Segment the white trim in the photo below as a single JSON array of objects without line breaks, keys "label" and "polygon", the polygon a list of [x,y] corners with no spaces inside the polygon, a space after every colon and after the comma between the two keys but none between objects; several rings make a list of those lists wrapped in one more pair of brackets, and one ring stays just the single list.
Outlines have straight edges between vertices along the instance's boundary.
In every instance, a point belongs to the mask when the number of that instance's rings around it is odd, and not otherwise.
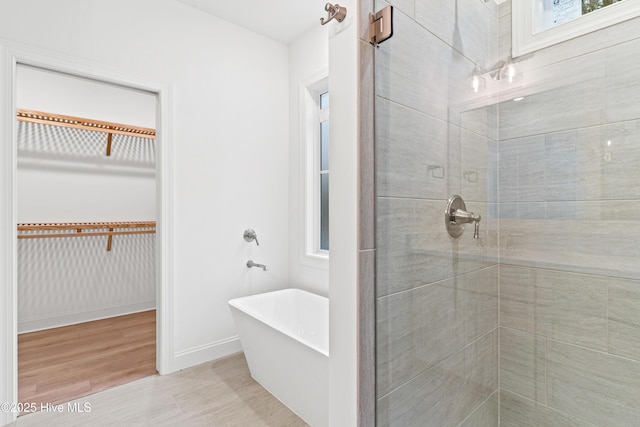
[{"label": "white trim", "polygon": [[176,353],[174,361],[174,369],[175,371],[184,369],[229,355],[242,351],[241,343],[238,336],[236,335],[231,337],[207,344],[198,346]]},{"label": "white trim", "polygon": [[[0,320],[1,329],[3,336],[0,346],[0,350],[4,350],[0,356],[2,364],[0,376],[0,383],[4,383],[1,393],[0,402],[17,403],[17,309],[16,285],[17,279],[16,259],[17,249],[17,231],[14,220],[17,216],[16,187],[15,179],[17,172],[17,149],[14,143],[2,143],[0,149],[0,202],[2,206],[0,213],[0,264],[1,287],[0,291],[3,316]],[[13,104],[15,97],[15,88],[12,82],[16,72],[15,61],[9,49],[0,42],[0,141],[15,141],[15,127],[10,112],[14,111]],[[0,423],[4,425],[13,422],[18,417],[16,413],[0,411]]]},{"label": "white trim", "polygon": [[[315,205],[315,201],[319,199],[319,189],[320,171],[315,148],[319,146],[317,126],[319,122],[319,117],[316,98],[322,93],[328,91],[328,82],[329,72],[328,68],[323,68],[299,83],[299,113],[298,118],[300,153],[300,181],[302,185],[301,209],[300,214],[301,222],[300,243],[299,247],[301,248],[300,259],[301,264],[313,267],[325,269],[329,269],[329,251],[319,250],[319,212]],[[313,144],[308,144],[309,140],[313,140]]]},{"label": "white trim", "polygon": [[131,314],[153,310],[156,308],[155,300],[134,303],[100,308],[84,311],[24,320],[18,323],[18,334],[26,333],[66,326]]},{"label": "white trim", "polygon": [[640,0],[627,0],[616,3],[582,16],[576,19],[538,33],[534,33],[535,5],[535,0],[513,0],[512,5],[512,56],[517,57],[600,29],[640,16]]},{"label": "white trim", "polygon": [[[172,210],[173,190],[173,157],[171,153],[174,138],[172,125],[171,96],[172,89],[169,83],[151,82],[135,78],[101,64],[92,63],[85,60],[56,54],[5,40],[0,40],[0,126],[4,143],[0,151],[0,164],[5,172],[0,178],[0,195],[5,211],[0,214],[0,237],[4,234],[7,244],[0,249],[0,276],[4,276],[1,284],[0,295],[4,296],[2,303],[3,318],[0,322],[5,336],[6,354],[0,355],[0,361],[5,361],[6,366],[1,367],[6,374],[6,388],[0,401],[17,402],[17,279],[16,275],[17,255],[17,210],[16,191],[17,157],[15,143],[8,143],[16,140],[15,100],[16,74],[17,64],[23,64],[149,92],[157,95],[158,108],[157,133],[156,143],[158,158],[156,163],[158,212],[156,232],[157,268],[157,369],[162,375],[173,371],[173,309],[172,304],[173,276],[173,214]],[[14,421],[17,413],[5,413],[0,420],[5,424]]]}]

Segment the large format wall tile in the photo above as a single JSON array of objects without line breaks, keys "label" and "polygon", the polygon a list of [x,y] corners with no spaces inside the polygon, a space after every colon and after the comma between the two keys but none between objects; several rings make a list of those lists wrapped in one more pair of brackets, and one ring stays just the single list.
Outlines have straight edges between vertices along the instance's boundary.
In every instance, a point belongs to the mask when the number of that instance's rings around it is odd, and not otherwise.
[{"label": "large format wall tile", "polygon": [[[443,199],[459,191],[460,183],[460,129],[443,121],[378,97],[376,105],[376,168],[377,172],[376,189],[377,196],[384,196]],[[444,150],[442,142],[446,142]]]},{"label": "large format wall tile", "polygon": [[388,4],[392,5],[395,8],[408,16],[413,18],[415,14],[415,0],[388,0],[390,1],[376,0],[376,11],[380,10]]},{"label": "large format wall tile", "polygon": [[495,330],[450,356],[397,389],[378,399],[377,424],[382,427],[387,426],[409,427],[456,426],[460,423],[497,389],[497,334]]},{"label": "large format wall tile", "polygon": [[[468,225],[464,234],[458,239],[451,238],[445,229],[444,214],[446,199],[438,201],[386,198],[378,197],[376,206],[377,212],[376,242],[377,250],[376,277],[377,297],[417,287],[494,265],[497,260],[495,247],[482,246],[482,241],[473,239],[473,227]],[[466,207],[487,219],[486,204],[477,203]],[[491,221],[481,224],[482,231],[491,229]]]},{"label": "large format wall tile", "polygon": [[597,427],[586,421],[563,413],[536,402],[517,395],[501,389],[500,394],[500,427]]},{"label": "large format wall tile", "polygon": [[380,45],[376,52],[376,95],[449,122],[449,106],[459,106],[470,96],[468,85],[460,82],[467,82],[473,71],[473,63],[451,48],[447,44],[401,12],[395,11],[394,16],[394,36]]},{"label": "large format wall tile", "polygon": [[[491,106],[466,113],[478,100],[468,83],[476,61],[495,63],[497,31],[497,6],[492,2],[469,5],[457,14],[447,1],[437,0],[438,4],[408,0],[391,0],[394,9],[394,36],[376,49],[376,228],[377,362],[378,390],[377,421],[378,425],[417,426],[456,426],[463,422],[471,426],[475,421],[497,425],[497,269],[497,245],[490,244],[492,233],[496,241],[496,138],[497,108]],[[482,216],[482,239],[474,240],[472,224],[460,239],[452,239],[445,230],[444,209],[449,195],[460,194],[467,200],[467,208]],[[425,14],[425,6],[445,15],[434,20]],[[415,22],[418,7],[423,22]],[[376,11],[387,4],[377,0]]]},{"label": "large format wall tile", "polygon": [[629,281],[617,280],[609,285],[609,289],[608,296],[609,300],[608,311],[609,321],[608,325],[609,339],[609,352],[618,355],[631,358],[640,361],[640,282],[636,281]]},{"label": "large format wall tile", "polygon": [[485,202],[489,200],[496,200],[495,191],[496,176],[497,170],[492,166],[496,163],[496,158],[487,138],[478,134],[463,129],[461,133],[461,143],[460,162],[462,171],[461,188],[460,193],[464,199],[469,209],[471,202]]},{"label": "large format wall tile", "polygon": [[[633,120],[616,123],[501,141],[499,145],[499,194],[501,202],[563,202],[640,199],[640,187],[634,184],[640,180],[640,151],[636,149],[640,143],[640,121]],[[576,215],[566,215],[574,211],[561,206],[557,211],[549,211],[547,218],[571,219]]]},{"label": "large format wall tile", "polygon": [[[375,134],[374,130],[375,122],[375,95],[373,78],[374,74],[374,47],[367,42],[360,40],[358,44],[361,63],[359,69],[360,91],[358,128],[359,148],[359,216],[358,220],[359,228],[359,249],[373,249],[375,244]],[[363,1],[360,7],[365,8],[365,3],[372,3]]]},{"label": "large format wall tile", "polygon": [[413,378],[451,354],[497,327],[497,267],[492,267],[440,282],[384,297],[378,299],[377,310],[377,381],[378,395],[383,395]]},{"label": "large format wall tile", "polygon": [[[591,152],[590,161],[591,170],[584,171],[583,176],[589,177],[591,172],[600,172],[596,175],[600,180],[589,179],[590,186],[586,188],[584,199],[592,200],[599,196],[604,200],[626,200],[631,199],[640,200],[640,189],[638,185],[640,178],[640,151],[638,147],[640,143],[640,119],[609,124],[602,127],[600,141],[595,141],[590,148]],[[640,117],[640,113],[635,117]]]},{"label": "large format wall tile", "polygon": [[521,202],[544,201],[545,165],[544,136],[534,136],[499,142],[498,147],[499,165],[498,169],[499,177],[499,202]]},{"label": "large format wall tile", "polygon": [[592,126],[606,123],[606,86],[604,77],[591,80],[564,85],[549,91],[529,95],[520,102],[503,102],[500,106],[499,122],[500,138],[502,140]]},{"label": "large format wall tile", "polygon": [[640,426],[640,362],[635,361],[575,346],[548,339],[547,349],[548,406],[574,416],[583,418],[597,425],[628,426]]},{"label": "large format wall tile", "polygon": [[499,425],[499,392],[496,391],[471,414],[459,427],[493,427]]},{"label": "large format wall tile", "polygon": [[460,127],[467,130],[485,137],[494,141],[497,139],[498,104],[492,104],[483,107],[470,109],[458,112],[458,113],[450,109],[450,116],[458,115],[450,120],[453,123],[460,123]]},{"label": "large format wall tile", "polygon": [[498,31],[498,58],[505,58],[510,56],[512,52],[512,30],[511,1],[504,1],[499,5],[498,16],[499,14]]},{"label": "large format wall tile", "polygon": [[[526,96],[521,102],[504,101],[499,105],[498,148],[499,165],[498,206],[501,242],[500,317],[500,424],[506,426],[640,426],[640,280],[640,222],[640,150],[640,104],[636,102],[640,94],[640,39],[637,30],[640,18],[636,18],[541,50],[516,60],[520,74],[512,87],[503,86],[502,99]],[[510,49],[510,0],[499,7],[499,52]]]},{"label": "large format wall tile", "polygon": [[417,0],[415,5],[416,21],[422,25],[448,44],[474,62],[478,61],[484,69],[490,69],[497,61],[496,52],[497,22],[497,5],[493,2],[483,2],[477,1],[461,3],[457,1],[445,0]]},{"label": "large format wall tile", "polygon": [[546,402],[546,339],[540,336],[510,328],[500,327],[500,385],[501,389],[510,391],[533,400],[544,403]]},{"label": "large format wall tile", "polygon": [[[505,203],[499,205],[501,246],[500,259],[502,264],[518,265],[580,273],[640,280],[640,247],[637,243],[640,239],[640,221],[635,219],[640,211],[640,201],[616,201],[615,203],[599,202],[547,203],[545,207],[540,203]],[[546,214],[534,209],[536,206],[539,210],[546,209]],[[547,219],[541,219],[535,215],[545,215]],[[600,214],[604,219],[596,219]]]},{"label": "large format wall tile", "polygon": [[607,286],[609,279],[605,277],[584,275],[557,271],[502,265],[500,275],[500,318],[501,326],[511,327],[603,351],[607,350]]},{"label": "large format wall tile", "polygon": [[613,71],[607,74],[607,117],[610,122],[614,122],[640,118],[640,105],[637,101],[640,96],[640,61],[637,60],[640,56],[640,38],[629,42],[617,45],[606,50],[606,62],[608,69]]}]

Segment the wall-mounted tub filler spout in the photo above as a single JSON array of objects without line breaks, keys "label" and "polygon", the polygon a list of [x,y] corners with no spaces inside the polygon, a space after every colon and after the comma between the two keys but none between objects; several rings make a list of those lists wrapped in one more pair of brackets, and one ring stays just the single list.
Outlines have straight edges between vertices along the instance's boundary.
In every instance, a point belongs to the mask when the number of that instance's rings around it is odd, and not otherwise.
[{"label": "wall-mounted tub filler spout", "polygon": [[458,195],[454,195],[449,198],[445,213],[445,223],[447,230],[452,237],[457,238],[464,232],[464,224],[469,223],[474,223],[474,239],[479,239],[479,225],[481,220],[481,216],[474,213],[466,211],[466,206],[462,198]]},{"label": "wall-mounted tub filler spout", "polygon": [[251,242],[255,240],[256,243],[259,247],[259,243],[258,241],[256,232],[252,229],[246,229],[243,234],[243,237],[246,242]]},{"label": "wall-mounted tub filler spout", "polygon": [[262,270],[264,271],[268,271],[267,265],[256,263],[252,260],[248,260],[246,264],[247,267],[250,268],[255,267],[264,269]]}]

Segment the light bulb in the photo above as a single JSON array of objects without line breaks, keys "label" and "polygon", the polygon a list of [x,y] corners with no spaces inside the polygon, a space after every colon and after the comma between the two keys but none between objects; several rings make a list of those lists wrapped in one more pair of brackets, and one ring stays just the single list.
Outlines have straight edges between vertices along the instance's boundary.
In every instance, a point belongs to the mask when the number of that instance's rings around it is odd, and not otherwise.
[{"label": "light bulb", "polygon": [[508,78],[509,83],[512,83],[516,73],[515,64],[511,63],[508,66],[507,72]]},{"label": "light bulb", "polygon": [[473,71],[471,79],[471,86],[474,93],[478,93],[482,88],[483,90],[485,86],[485,82],[483,77],[482,76],[479,66],[476,64]]},{"label": "light bulb", "polygon": [[479,78],[476,74],[472,78],[472,86],[474,93],[477,93],[480,85]]}]

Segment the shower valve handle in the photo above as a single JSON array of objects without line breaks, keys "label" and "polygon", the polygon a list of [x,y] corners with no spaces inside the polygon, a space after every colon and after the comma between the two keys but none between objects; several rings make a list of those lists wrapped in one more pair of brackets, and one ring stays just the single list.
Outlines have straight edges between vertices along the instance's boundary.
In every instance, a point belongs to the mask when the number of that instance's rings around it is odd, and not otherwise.
[{"label": "shower valve handle", "polygon": [[256,232],[252,229],[248,229],[244,231],[243,236],[243,237],[246,242],[250,242],[255,241],[258,246],[259,246],[259,244]]},{"label": "shower valve handle", "polygon": [[474,233],[473,238],[478,240],[479,236],[479,225],[481,220],[481,216],[477,215],[473,212],[468,212],[461,209],[456,209],[451,217],[451,221],[456,224],[474,223]]},{"label": "shower valve handle", "polygon": [[464,224],[470,223],[474,223],[474,239],[479,239],[479,229],[481,218],[481,216],[474,213],[466,211],[466,205],[460,196],[454,195],[449,199],[445,213],[445,223],[447,230],[452,237],[457,238],[464,232]]}]

